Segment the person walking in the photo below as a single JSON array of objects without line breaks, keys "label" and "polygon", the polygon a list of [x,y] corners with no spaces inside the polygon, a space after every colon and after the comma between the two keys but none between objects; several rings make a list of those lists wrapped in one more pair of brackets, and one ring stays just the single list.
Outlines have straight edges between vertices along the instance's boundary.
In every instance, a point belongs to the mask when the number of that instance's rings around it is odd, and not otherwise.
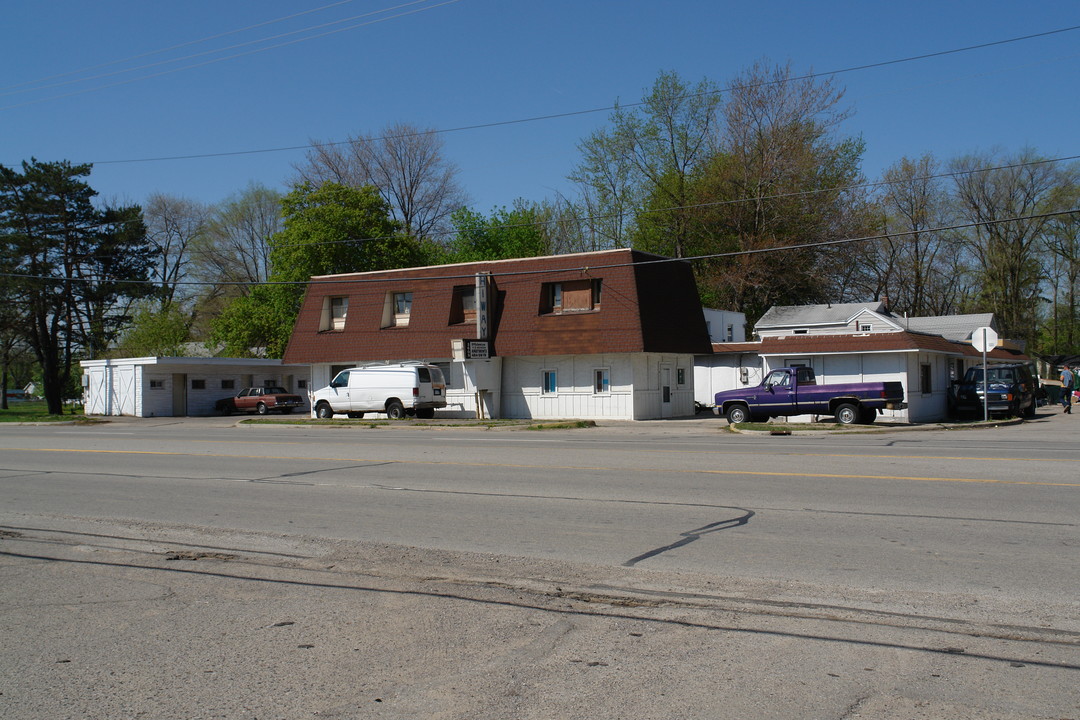
[{"label": "person walking", "polygon": [[1072,389],[1074,382],[1074,377],[1070,369],[1069,365],[1065,364],[1062,368],[1060,375],[1060,380],[1062,384],[1062,391],[1061,400],[1065,414],[1071,414]]}]

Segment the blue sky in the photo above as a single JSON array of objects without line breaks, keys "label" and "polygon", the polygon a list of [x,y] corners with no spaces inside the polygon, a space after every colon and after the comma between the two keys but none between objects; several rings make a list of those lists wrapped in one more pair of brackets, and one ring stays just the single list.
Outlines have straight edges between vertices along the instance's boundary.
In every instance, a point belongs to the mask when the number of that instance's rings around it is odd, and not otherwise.
[{"label": "blue sky", "polygon": [[[430,0],[351,0],[328,7],[333,0],[99,0],[5,0],[0,39],[0,161],[10,166],[28,158],[96,163],[89,182],[108,201],[141,202],[154,191],[215,203],[255,182],[284,190],[304,150],[145,162],[118,161],[286,148],[360,133],[375,134],[395,120],[444,130],[595,109],[639,100],[661,70],[674,70],[691,83],[706,77],[724,86],[757,59],[792,63],[797,73],[830,71],[970,46],[1080,25],[1080,4],[1072,1],[1010,2],[701,2]],[[996,147],[1015,152],[1028,145],[1053,158],[1080,154],[1080,29],[1025,41],[837,75],[854,114],[842,130],[866,140],[863,170],[871,180],[898,158],[931,152],[943,159]],[[473,208],[484,213],[520,197],[536,201],[573,190],[565,178],[578,159],[578,141],[607,122],[607,111],[442,134],[446,157],[456,164]],[[254,49],[352,25],[359,27],[250,54]],[[300,34],[285,34],[348,18],[356,19]],[[314,10],[301,16],[238,32],[232,31]],[[221,48],[263,40],[228,51]]]}]

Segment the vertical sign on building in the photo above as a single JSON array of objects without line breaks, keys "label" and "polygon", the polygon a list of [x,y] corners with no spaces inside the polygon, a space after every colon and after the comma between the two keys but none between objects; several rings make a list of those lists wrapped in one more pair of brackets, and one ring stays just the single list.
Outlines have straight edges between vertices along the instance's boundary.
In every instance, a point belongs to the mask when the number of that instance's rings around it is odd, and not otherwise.
[{"label": "vertical sign on building", "polygon": [[477,273],[476,277],[475,294],[475,298],[477,314],[477,339],[487,339],[489,331],[488,273]]}]

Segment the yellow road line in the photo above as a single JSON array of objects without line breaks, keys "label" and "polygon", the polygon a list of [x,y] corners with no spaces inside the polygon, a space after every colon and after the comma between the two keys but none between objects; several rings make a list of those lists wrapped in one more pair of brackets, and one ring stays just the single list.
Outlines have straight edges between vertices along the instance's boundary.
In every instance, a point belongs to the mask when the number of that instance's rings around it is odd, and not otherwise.
[{"label": "yellow road line", "polygon": [[479,467],[551,470],[666,473],[675,474],[748,475],[754,476],[883,480],[902,480],[928,482],[974,483],[1063,487],[1080,487],[1080,483],[1035,481],[1025,480],[1005,480],[990,478],[967,478],[877,475],[738,470],[654,468],[647,467],[617,468],[598,466],[560,466],[527,464],[376,459],[364,458],[306,458],[290,456],[220,454],[201,454],[166,451],[108,450],[50,448],[7,448],[29,452],[81,453],[96,454],[147,455],[185,457],[282,460],[314,462],[391,463],[395,464],[462,467]]}]

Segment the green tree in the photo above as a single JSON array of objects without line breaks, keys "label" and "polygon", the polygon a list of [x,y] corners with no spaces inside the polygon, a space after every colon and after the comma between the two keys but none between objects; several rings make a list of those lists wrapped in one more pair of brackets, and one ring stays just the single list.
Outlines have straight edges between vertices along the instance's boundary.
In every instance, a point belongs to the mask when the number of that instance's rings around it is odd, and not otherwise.
[{"label": "green tree", "polygon": [[648,203],[653,224],[662,224],[664,244],[660,248],[654,235],[652,245],[655,250],[677,257],[684,257],[691,233],[689,210],[693,175],[713,156],[718,140],[718,113],[721,101],[720,88],[705,78],[692,87],[673,72],[662,72],[639,106],[629,110],[617,108],[610,118],[610,128],[595,132],[579,145],[583,159],[569,177],[583,187],[585,204],[595,215],[595,233],[610,239],[612,246],[623,246],[631,229],[624,224],[629,213],[639,211],[643,203]]},{"label": "green tree", "polygon": [[849,113],[841,106],[843,91],[828,80],[797,79],[790,65],[775,66],[759,62],[736,78],[722,112],[724,121],[719,148],[694,178],[687,225],[693,234],[689,241],[698,254],[746,253],[697,265],[700,291],[708,304],[742,310],[752,322],[772,305],[825,301],[845,290],[836,273],[849,265],[843,261],[848,249],[839,254],[812,248],[796,248],[776,253],[773,249],[853,237],[868,231],[867,199],[850,187],[861,182],[860,163],[864,146],[861,139],[840,136],[839,129]]},{"label": "green tree", "polygon": [[283,357],[307,283],[312,276],[389,269],[428,264],[435,255],[437,248],[402,234],[397,223],[390,219],[388,206],[373,186],[357,188],[327,182],[317,187],[305,183],[297,186],[282,201],[283,229],[270,239],[270,275],[268,283],[253,286],[249,294],[233,300],[212,323],[210,342],[222,346],[226,356],[241,357],[263,354],[268,357]]},{"label": "green tree", "polygon": [[994,312],[1005,336],[1028,342],[1036,340],[1040,316],[1039,305],[1047,271],[1044,265],[1047,235],[1052,231],[1051,220],[1043,214],[1061,209],[1065,200],[1059,189],[1068,182],[1054,163],[1038,162],[1043,159],[1033,149],[1026,149],[1015,155],[1008,156],[997,153],[964,156],[954,161],[951,168],[955,173],[955,198],[961,218],[978,224],[966,234],[965,243],[975,259],[979,282],[973,310]]},{"label": "green tree", "polygon": [[44,395],[51,413],[61,413],[65,389],[71,385],[73,361],[80,355],[92,356],[105,351],[127,320],[131,301],[153,290],[146,282],[156,253],[148,243],[138,207],[96,209],[92,202],[96,193],[83,178],[90,174],[90,165],[32,161],[23,163],[21,171],[0,166],[0,237],[6,264],[14,269],[13,275],[5,286],[5,302],[15,303],[18,309],[18,331],[32,351],[41,369]]},{"label": "green tree", "polygon": [[528,205],[524,200],[518,199],[510,210],[504,207],[495,210],[487,217],[466,208],[460,209],[451,216],[455,234],[448,247],[447,262],[467,262],[541,256],[552,253],[552,247],[547,230],[547,224],[540,208]]},{"label": "green tree", "polygon": [[178,303],[170,303],[163,308],[155,301],[141,303],[120,339],[117,348],[112,354],[117,357],[142,357],[157,356],[172,357],[185,355],[184,346],[190,339],[191,316],[183,310]]}]

